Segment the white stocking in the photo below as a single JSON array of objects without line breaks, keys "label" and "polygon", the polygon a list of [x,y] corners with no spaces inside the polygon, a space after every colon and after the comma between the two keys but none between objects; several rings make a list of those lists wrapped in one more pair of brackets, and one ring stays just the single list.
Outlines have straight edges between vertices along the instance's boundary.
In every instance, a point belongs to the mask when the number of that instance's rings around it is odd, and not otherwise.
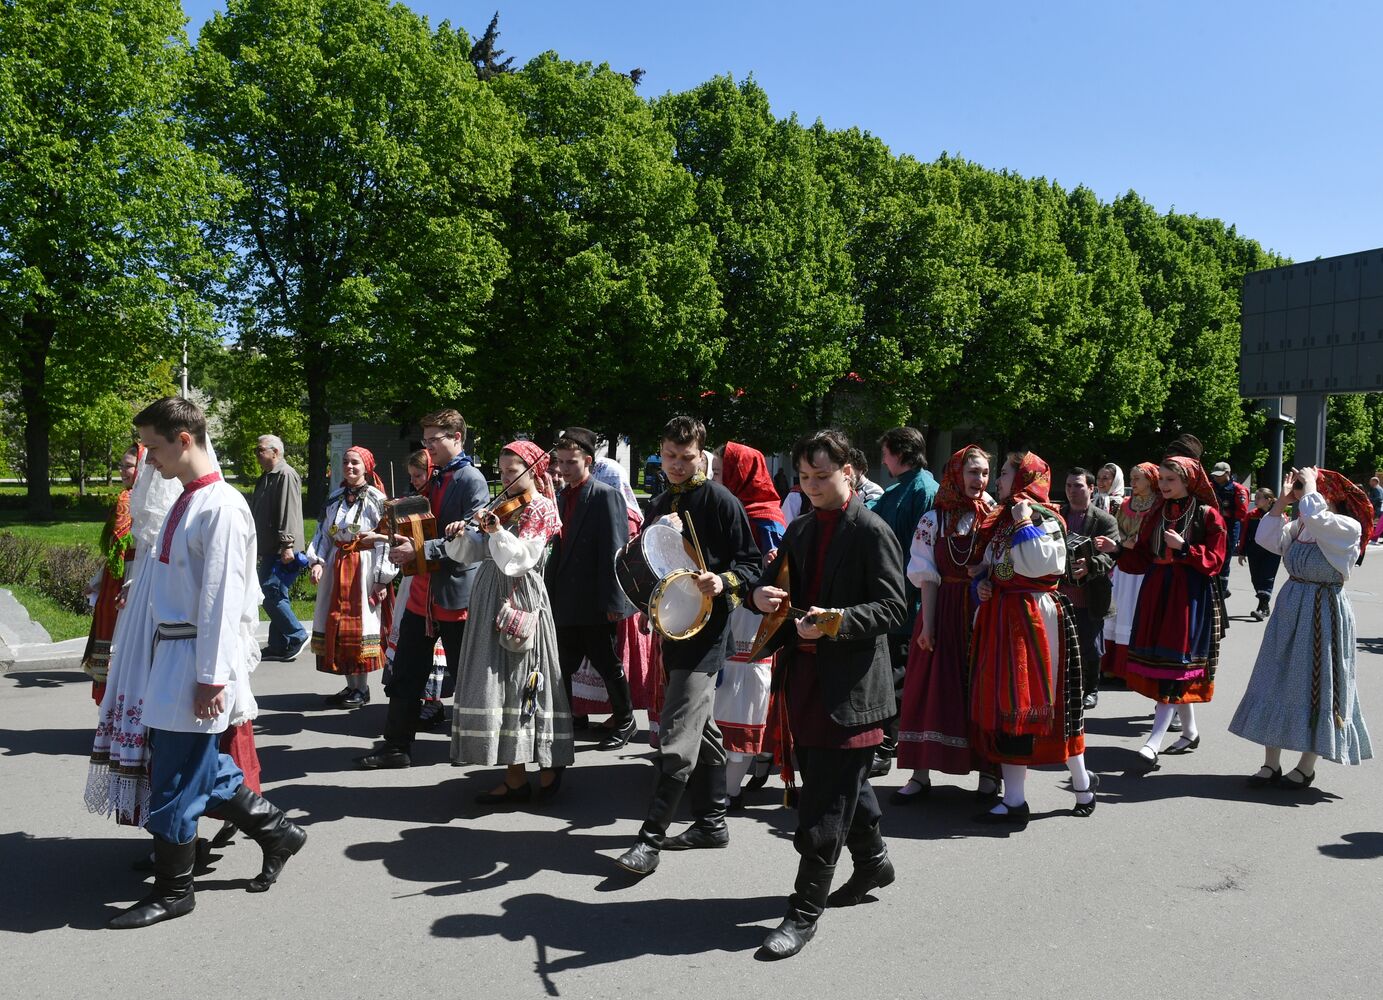
[{"label": "white stocking", "polygon": [[[1174,714],[1174,705],[1158,703],[1156,707],[1153,726],[1144,748],[1154,754],[1159,753]],[[1149,757],[1149,753],[1143,755]]]},{"label": "white stocking", "polygon": [[1187,703],[1175,706],[1176,712],[1182,723],[1182,738],[1189,741],[1196,739],[1198,735],[1198,730],[1195,718],[1194,704]]},{"label": "white stocking", "polygon": [[1078,795],[1078,801],[1082,801],[1079,796],[1088,795],[1091,789],[1091,778],[1086,768],[1083,753],[1069,757],[1066,762],[1071,778],[1073,791]]},{"label": "white stocking", "polygon": [[732,797],[740,794],[744,779],[748,773],[753,763],[753,757],[746,755],[731,755],[726,764],[726,785],[728,793]]},{"label": "white stocking", "polygon": [[368,691],[368,673],[346,674],[345,677],[346,685],[350,690]]},{"label": "white stocking", "polygon": [[[1025,780],[1027,768],[1023,765],[1001,764],[1004,792],[1000,805],[1014,808],[1023,805],[1025,801]],[[999,806],[993,811],[1000,811]]]}]

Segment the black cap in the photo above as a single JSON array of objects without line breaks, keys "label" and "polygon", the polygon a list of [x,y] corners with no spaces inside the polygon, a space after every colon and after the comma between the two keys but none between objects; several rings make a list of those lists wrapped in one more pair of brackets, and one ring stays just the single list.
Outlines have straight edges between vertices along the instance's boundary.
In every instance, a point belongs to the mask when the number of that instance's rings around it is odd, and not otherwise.
[{"label": "black cap", "polygon": [[597,437],[593,431],[580,427],[569,427],[561,431],[558,443],[558,447],[569,447],[574,446],[581,449],[594,458],[596,454]]}]

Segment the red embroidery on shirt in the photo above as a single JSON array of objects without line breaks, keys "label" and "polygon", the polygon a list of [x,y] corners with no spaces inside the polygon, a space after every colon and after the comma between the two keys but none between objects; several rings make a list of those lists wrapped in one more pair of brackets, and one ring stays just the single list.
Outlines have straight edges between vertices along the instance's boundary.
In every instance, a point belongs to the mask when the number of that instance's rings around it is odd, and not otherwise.
[{"label": "red embroidery on shirt", "polygon": [[187,483],[172,507],[165,523],[160,544],[159,561],[167,565],[170,560],[172,538],[190,502],[193,493],[198,490],[222,479],[220,472],[214,472]]}]

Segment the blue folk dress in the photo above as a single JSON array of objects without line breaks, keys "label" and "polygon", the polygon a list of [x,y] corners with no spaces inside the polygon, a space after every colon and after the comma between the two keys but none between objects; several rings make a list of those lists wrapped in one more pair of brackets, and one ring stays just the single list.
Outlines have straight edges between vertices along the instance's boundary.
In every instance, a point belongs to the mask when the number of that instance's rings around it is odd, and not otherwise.
[{"label": "blue folk dress", "polygon": [[1250,681],[1228,729],[1233,733],[1263,746],[1313,753],[1337,763],[1357,764],[1372,756],[1370,740],[1357,697],[1355,619],[1342,587],[1358,554],[1359,526],[1353,519],[1332,513],[1320,494],[1309,494],[1301,500],[1298,520],[1286,525],[1283,518],[1266,514],[1259,523],[1256,541],[1270,551],[1282,553],[1288,576],[1269,619]]}]

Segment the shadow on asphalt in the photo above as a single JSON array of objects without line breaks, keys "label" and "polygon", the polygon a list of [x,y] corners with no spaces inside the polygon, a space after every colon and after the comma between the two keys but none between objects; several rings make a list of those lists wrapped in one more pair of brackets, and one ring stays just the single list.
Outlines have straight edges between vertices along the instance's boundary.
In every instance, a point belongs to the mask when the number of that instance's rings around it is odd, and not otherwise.
[{"label": "shadow on asphalt", "polygon": [[1369,831],[1342,835],[1341,839],[1345,843],[1321,845],[1318,849],[1322,855],[1344,860],[1372,860],[1383,857],[1383,832]]},{"label": "shadow on asphalt", "polygon": [[95,726],[94,714],[91,727],[75,729],[17,730],[0,730],[0,756],[15,756],[31,754],[90,757]]},{"label": "shadow on asphalt", "polygon": [[[5,676],[17,688],[52,688],[83,681],[90,683],[90,678],[80,671],[19,671]],[[95,716],[93,703],[93,721]]]},{"label": "shadow on asphalt", "polygon": [[1383,637],[1357,637],[1357,647],[1359,651],[1363,652],[1383,655]]},{"label": "shadow on asphalt", "polygon": [[[552,977],[564,972],[623,962],[646,956],[693,956],[715,951],[742,952],[757,949],[767,931],[759,924],[782,916],[785,904],[782,896],[741,899],[667,899],[590,903],[573,901],[544,894],[527,894],[503,901],[501,915],[459,914],[439,919],[432,926],[434,936],[448,938],[502,937],[510,942],[533,938],[536,948],[534,971],[549,996],[561,995]],[[571,953],[550,959],[549,950]]]},{"label": "shadow on asphalt", "polygon": [[131,871],[129,865],[149,849],[149,837],[133,835],[122,838],[42,838],[19,832],[0,835],[0,856],[5,859],[5,903],[0,908],[0,931],[32,933],[63,927],[86,930],[100,929],[129,902],[141,897],[148,891],[139,874]]}]

